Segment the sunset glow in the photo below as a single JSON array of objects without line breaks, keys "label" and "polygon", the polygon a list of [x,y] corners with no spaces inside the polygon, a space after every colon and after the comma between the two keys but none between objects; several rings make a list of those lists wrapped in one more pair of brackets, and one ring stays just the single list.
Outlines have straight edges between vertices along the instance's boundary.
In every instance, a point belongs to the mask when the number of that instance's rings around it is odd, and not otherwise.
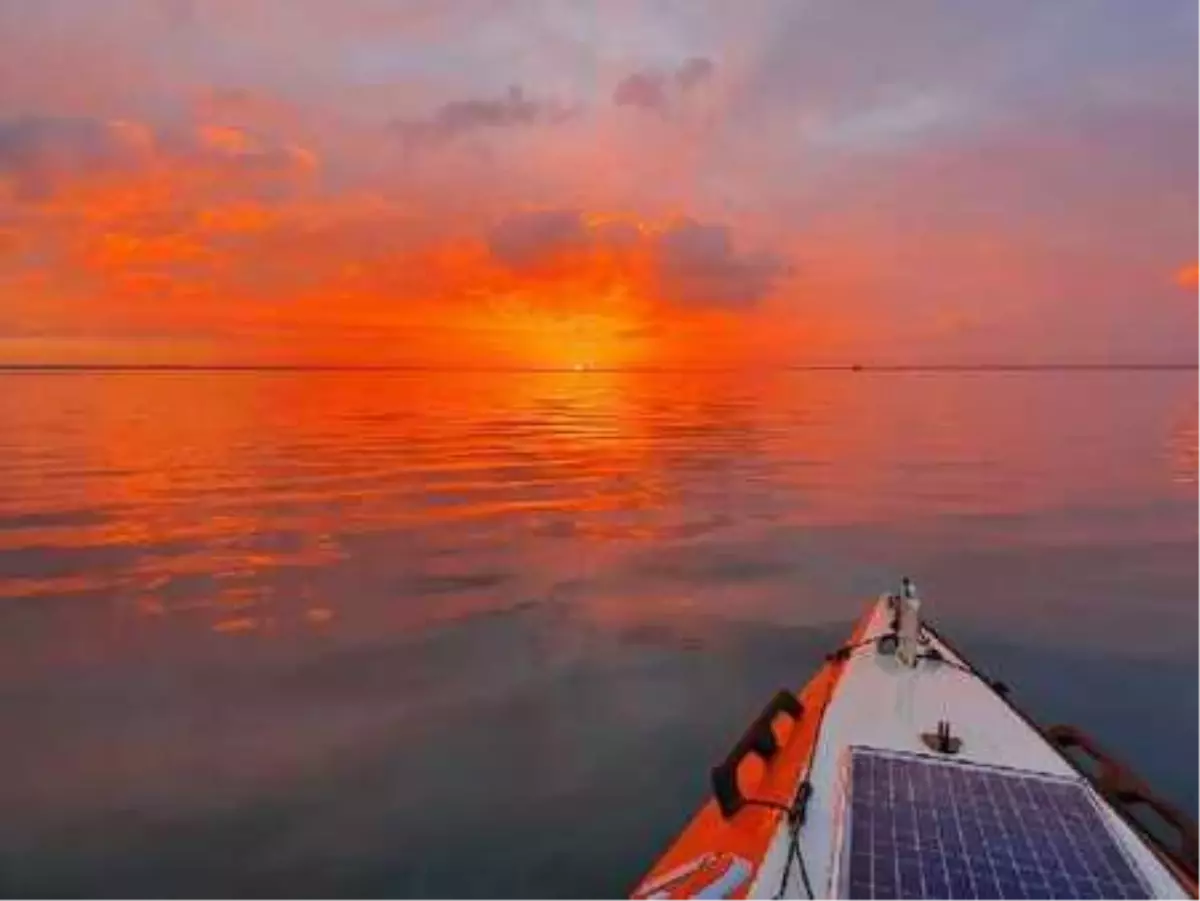
[{"label": "sunset glow", "polygon": [[1200,265],[1195,264],[1191,264],[1180,269],[1176,276],[1176,281],[1181,287],[1195,290],[1200,283]]},{"label": "sunset glow", "polygon": [[1193,81],[1195,6],[1180,1],[1144,18],[1130,4],[1076,3],[997,9],[931,4],[929,17],[836,4],[821,14],[792,3],[665,5],[626,3],[479,6],[469,0],[406,4],[125,0],[98,5],[57,1],[0,5],[0,30],[24,35],[0,60],[0,363],[317,363],[548,367],[707,366],[861,361],[1187,361],[1194,356],[1196,308],[1148,300],[1196,285],[1195,248],[1196,95]]}]

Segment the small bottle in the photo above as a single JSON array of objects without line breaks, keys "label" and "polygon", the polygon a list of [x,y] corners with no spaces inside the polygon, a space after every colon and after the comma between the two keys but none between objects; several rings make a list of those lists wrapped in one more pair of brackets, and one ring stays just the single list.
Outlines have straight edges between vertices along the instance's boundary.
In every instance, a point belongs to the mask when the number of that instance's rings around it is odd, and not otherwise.
[{"label": "small bottle", "polygon": [[906,576],[902,582],[902,588],[898,603],[898,639],[897,658],[906,665],[914,668],[918,663],[920,628],[920,601],[914,585]]}]

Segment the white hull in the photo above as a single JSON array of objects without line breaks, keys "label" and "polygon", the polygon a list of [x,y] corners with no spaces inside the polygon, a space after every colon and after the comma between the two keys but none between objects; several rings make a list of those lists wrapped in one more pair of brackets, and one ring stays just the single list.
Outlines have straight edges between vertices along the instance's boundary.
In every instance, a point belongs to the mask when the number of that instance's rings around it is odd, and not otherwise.
[{"label": "white hull", "polygon": [[[850,658],[825,715],[809,779],[812,789],[806,824],[800,834],[801,849],[816,897],[837,898],[836,876],[839,773],[844,749],[856,745],[890,750],[930,754],[920,735],[934,730],[939,719],[950,721],[954,735],[963,741],[955,760],[1077,778],[1079,773],[983,680],[962,670],[968,664],[935,635],[929,634],[929,644],[956,666],[939,664],[905,667],[894,657],[871,653],[869,647]],[[1189,898],[1169,870],[1114,810],[1097,795],[1096,800],[1115,834],[1147,880],[1155,898]],[[783,823],[749,891],[749,897],[774,898],[781,882],[788,841],[787,825]],[[879,600],[865,629],[867,637],[888,633],[891,614],[885,599]],[[783,898],[807,898],[799,877],[791,873]]]},{"label": "white hull", "polygon": [[[1064,786],[1087,812],[1087,827],[1102,836],[1138,885],[1129,897],[1185,898],[1195,896],[1194,879],[1147,843],[1030,721],[931,628],[921,628],[919,641],[904,643],[897,636],[899,600],[883,596],[864,616],[843,652],[834,656],[798,696],[778,695],[714,775],[715,799],[703,808],[635,891],[635,897],[777,898],[838,898],[847,895],[849,844],[846,828],[851,754],[910,760],[936,771],[1009,773],[1020,779]],[[953,753],[930,736],[948,722]],[[792,724],[780,734],[780,720],[786,716]],[[901,661],[915,653],[915,666]],[[1062,870],[1047,879],[1064,879]],[[795,803],[807,791],[807,802]],[[747,771],[748,760],[759,768]]]}]

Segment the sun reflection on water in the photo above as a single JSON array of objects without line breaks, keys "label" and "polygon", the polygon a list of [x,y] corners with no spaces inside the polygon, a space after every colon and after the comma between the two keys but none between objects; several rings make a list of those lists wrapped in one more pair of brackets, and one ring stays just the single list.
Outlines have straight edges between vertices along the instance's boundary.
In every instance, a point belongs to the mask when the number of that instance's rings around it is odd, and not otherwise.
[{"label": "sun reflection on water", "polygon": [[[681,623],[732,614],[803,616],[787,604],[790,580],[817,578],[830,554],[804,548],[817,534],[904,522],[908,534],[936,531],[947,517],[994,523],[1040,511],[1109,505],[1163,491],[1141,460],[1155,431],[1141,394],[1113,382],[1106,399],[1129,427],[1109,434],[1107,420],[1071,412],[1071,383],[1038,385],[993,377],[895,376],[652,372],[591,370],[587,372],[158,374],[31,377],[1,400],[9,489],[0,500],[0,599],[86,599],[88,612],[56,622],[75,637],[61,646],[109,654],[106,636],[151,643],[199,626],[207,634],[278,636],[380,625],[400,630],[530,603],[567,605],[573,618],[603,627],[682,629]],[[1169,448],[1176,482],[1196,484],[1195,405],[1171,429]],[[1060,524],[1058,541],[1095,541],[1100,520]],[[976,541],[1011,540],[989,525]]]}]

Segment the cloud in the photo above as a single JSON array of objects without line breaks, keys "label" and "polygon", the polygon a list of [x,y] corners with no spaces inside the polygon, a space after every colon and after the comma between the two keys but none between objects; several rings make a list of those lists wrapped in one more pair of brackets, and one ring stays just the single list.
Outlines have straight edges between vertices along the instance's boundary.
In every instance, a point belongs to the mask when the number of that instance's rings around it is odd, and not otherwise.
[{"label": "cloud", "polygon": [[513,270],[539,267],[550,260],[575,252],[589,253],[598,251],[619,253],[631,251],[643,243],[643,235],[634,223],[618,220],[589,222],[581,212],[574,210],[552,209],[519,212],[506,216],[490,230],[487,236],[488,249],[496,260]]},{"label": "cloud", "polygon": [[521,87],[513,85],[499,98],[457,100],[443,104],[428,118],[410,120],[398,119],[392,122],[391,127],[409,147],[446,142],[478,131],[531,126],[539,124],[555,124],[567,120],[575,114],[575,109],[553,101],[527,98]]},{"label": "cloud", "polygon": [[[87,117],[27,117],[0,118],[0,207],[22,238],[17,253],[5,253],[0,279],[23,274],[32,265],[46,266],[53,274],[45,289],[71,298],[88,294],[103,298],[96,320],[122,315],[127,305],[131,315],[169,318],[185,315],[162,300],[203,297],[215,318],[229,314],[221,295],[253,281],[255,272],[282,269],[257,251],[250,236],[277,229],[297,203],[316,192],[317,155],[297,144],[230,126],[176,124],[168,128],[138,122]],[[312,259],[295,253],[288,258],[296,274],[308,272]],[[36,310],[46,299],[27,291],[20,306]],[[156,301],[154,312],[138,303]]]},{"label": "cloud", "polygon": [[192,128],[158,129],[140,122],[82,117],[26,116],[0,119],[0,184],[8,181],[18,199],[29,201],[47,198],[68,182],[120,174],[132,175],[160,170],[179,177],[204,170],[221,179],[237,175],[290,175],[312,173],[319,162],[312,150],[228,126],[201,125]]},{"label": "cloud", "polygon": [[[916,355],[940,352],[943,344],[919,342],[964,305],[986,314],[987,327],[944,333],[944,344],[967,354],[1131,354],[1141,348],[1194,349],[1189,303],[1145,303],[1196,290],[1176,269],[1195,260],[1195,2],[1162,0],[1152,15],[1126,4],[1081,0],[996,6],[917,0],[921,12],[779,2],[748,4],[480,4],[464,0],[328,2],[321,0],[176,0],[176,16],[161,14],[162,0],[101,4],[0,2],[0,31],[25,35],[0,58],[0,220],[20,244],[4,253],[0,281],[39,266],[47,280],[43,293],[7,291],[0,322],[18,306],[31,321],[99,323],[125,307],[126,288],[92,284],[93,271],[153,274],[204,295],[189,303],[217,323],[257,306],[280,317],[283,298],[352,320],[407,316],[427,303],[431,322],[468,314],[510,297],[560,313],[566,297],[607,310],[643,297],[736,309],[766,297],[763,324],[837,316],[866,348],[906,346]],[[748,243],[751,232],[804,259],[804,292]],[[516,209],[584,211],[498,226]],[[553,125],[570,113],[551,99],[590,104],[587,121]],[[172,316],[157,289],[135,316]],[[591,210],[636,210],[641,217],[598,224]],[[423,154],[397,153],[401,142],[421,144]]]},{"label": "cloud", "polygon": [[4,260],[7,257],[15,255],[20,246],[19,233],[14,229],[9,229],[0,224],[0,260]]},{"label": "cloud", "polygon": [[632,106],[662,113],[667,110],[667,77],[660,72],[635,72],[623,79],[615,88],[613,99],[618,106]]},{"label": "cloud", "polygon": [[722,225],[702,223],[685,219],[660,227],[640,227],[624,219],[592,222],[578,211],[558,209],[515,213],[504,218],[488,233],[487,244],[492,257],[507,269],[528,274],[544,273],[554,264],[577,264],[573,272],[585,271],[595,260],[616,261],[619,266],[599,267],[607,277],[638,284],[641,291],[664,301],[688,306],[731,309],[751,307],[769,295],[789,269],[782,259],[773,255],[741,253],[735,247],[730,229]]},{"label": "cloud", "polygon": [[711,78],[715,71],[715,64],[707,58],[692,57],[670,72],[653,69],[639,70],[625,77],[617,84],[613,94],[613,102],[619,106],[630,106],[665,115],[676,102]]},{"label": "cloud", "polygon": [[712,77],[715,71],[715,65],[711,60],[701,57],[693,57],[685,61],[674,73],[674,80],[681,90],[689,91]]},{"label": "cloud", "polygon": [[80,117],[22,116],[0,120],[0,181],[10,181],[18,195],[27,198],[45,196],[59,180],[86,173],[101,173],[133,168],[153,150],[154,138],[148,129],[133,123]]},{"label": "cloud", "polygon": [[735,250],[729,228],[685,220],[664,232],[658,238],[657,271],[663,295],[693,305],[728,307],[751,306],[766,297],[788,269],[780,258],[769,254],[740,254]]},{"label": "cloud", "polygon": [[201,125],[175,144],[185,154],[200,162],[226,164],[233,163],[243,168],[261,172],[288,173],[312,172],[319,167],[319,159],[313,151],[293,143],[277,141],[245,129],[224,125]]},{"label": "cloud", "polygon": [[503,264],[514,269],[531,267],[548,258],[573,249],[586,249],[591,239],[582,216],[577,211],[561,210],[546,210],[519,213],[506,217],[491,230],[487,239],[489,249],[495,258]]},{"label": "cloud", "polygon": [[239,87],[215,87],[201,90],[191,100],[192,117],[198,121],[274,133],[292,133],[304,129],[307,124],[306,111],[297,105],[270,92]]}]

